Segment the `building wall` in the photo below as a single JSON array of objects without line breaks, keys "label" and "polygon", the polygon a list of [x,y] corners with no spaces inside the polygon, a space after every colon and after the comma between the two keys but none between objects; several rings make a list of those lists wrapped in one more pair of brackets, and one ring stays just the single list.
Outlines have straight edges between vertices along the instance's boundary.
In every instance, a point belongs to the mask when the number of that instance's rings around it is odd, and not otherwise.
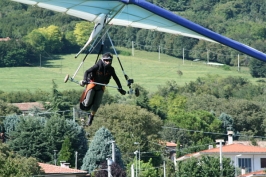
[{"label": "building wall", "polygon": [[[251,158],[251,171],[257,171],[262,170],[265,168],[261,168],[261,158],[266,158],[266,154],[255,154],[257,155],[249,154],[242,154],[241,156],[236,158],[236,164],[239,168],[238,162],[238,158]],[[235,159],[236,155],[238,155],[240,154],[237,154],[233,155],[223,155],[223,156],[231,159],[233,165],[235,165]]]}]

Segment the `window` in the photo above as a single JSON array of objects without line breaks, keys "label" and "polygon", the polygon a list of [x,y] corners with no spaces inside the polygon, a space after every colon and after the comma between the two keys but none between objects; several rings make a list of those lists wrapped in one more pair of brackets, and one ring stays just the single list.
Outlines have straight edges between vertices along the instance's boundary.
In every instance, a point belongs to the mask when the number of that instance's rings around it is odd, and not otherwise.
[{"label": "window", "polygon": [[261,158],[261,168],[266,168],[266,158]]},{"label": "window", "polygon": [[251,172],[251,158],[238,158],[238,166],[241,168],[246,169],[246,173],[249,172]]}]

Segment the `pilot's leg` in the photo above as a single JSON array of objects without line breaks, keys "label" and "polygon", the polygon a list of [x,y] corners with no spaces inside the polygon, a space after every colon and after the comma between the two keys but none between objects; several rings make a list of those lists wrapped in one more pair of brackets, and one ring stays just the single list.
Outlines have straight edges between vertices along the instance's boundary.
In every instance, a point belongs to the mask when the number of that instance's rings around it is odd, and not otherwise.
[{"label": "pilot's leg", "polygon": [[87,125],[90,126],[92,123],[94,116],[95,115],[97,111],[100,106],[102,99],[104,91],[102,89],[100,90],[95,91],[94,99],[93,104],[91,108],[91,112],[88,119]]}]

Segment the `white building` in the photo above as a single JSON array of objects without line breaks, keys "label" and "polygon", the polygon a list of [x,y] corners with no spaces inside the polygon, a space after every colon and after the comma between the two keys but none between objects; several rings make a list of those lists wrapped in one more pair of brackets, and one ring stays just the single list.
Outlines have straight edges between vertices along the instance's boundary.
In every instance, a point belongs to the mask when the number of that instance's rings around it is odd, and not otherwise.
[{"label": "white building", "polygon": [[233,136],[232,138],[233,133],[232,131],[228,131],[228,141],[226,145],[222,145],[221,149],[220,147],[220,143],[214,148],[211,146],[209,146],[209,149],[201,151],[196,153],[190,154],[177,158],[176,161],[180,161],[185,160],[191,157],[193,157],[197,158],[203,155],[207,155],[220,156],[227,158],[230,158],[235,167],[239,169],[241,169],[241,173],[242,175],[253,172],[260,171],[264,171],[266,168],[266,148],[257,146],[249,145],[242,143],[233,142]]}]

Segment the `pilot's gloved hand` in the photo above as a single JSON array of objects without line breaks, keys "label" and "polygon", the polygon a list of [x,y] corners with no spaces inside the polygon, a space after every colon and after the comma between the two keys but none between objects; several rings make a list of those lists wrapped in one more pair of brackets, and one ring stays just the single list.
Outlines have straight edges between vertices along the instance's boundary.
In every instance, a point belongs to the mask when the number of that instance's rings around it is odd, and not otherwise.
[{"label": "pilot's gloved hand", "polygon": [[126,93],[126,91],[121,88],[119,88],[118,91],[123,95],[127,94]]},{"label": "pilot's gloved hand", "polygon": [[80,82],[79,80],[79,85],[83,87],[84,87],[87,82],[83,80],[81,80]]}]

